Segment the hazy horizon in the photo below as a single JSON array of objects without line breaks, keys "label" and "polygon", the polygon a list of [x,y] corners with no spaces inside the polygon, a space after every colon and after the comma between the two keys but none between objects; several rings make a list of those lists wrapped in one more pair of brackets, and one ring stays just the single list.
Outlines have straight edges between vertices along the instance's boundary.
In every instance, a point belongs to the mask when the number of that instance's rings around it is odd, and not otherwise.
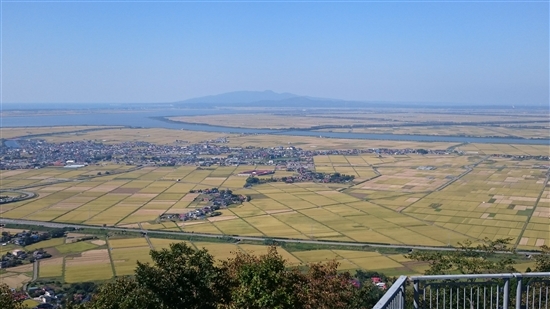
[{"label": "hazy horizon", "polygon": [[2,2],[2,103],[167,103],[236,91],[271,91],[313,97],[352,101],[405,103],[410,102],[475,105],[549,105],[549,2],[444,2],[342,3],[236,2],[198,3],[62,2]]},{"label": "hazy horizon", "polygon": [[[290,93],[279,93],[268,90],[263,91],[234,91],[225,93],[208,95],[170,102],[81,102],[77,103],[73,102],[2,102],[3,108],[6,109],[16,110],[20,108],[27,109],[50,109],[50,106],[55,109],[62,108],[75,108],[79,109],[98,108],[115,108],[118,106],[125,108],[131,106],[168,107],[172,106],[183,107],[188,106],[196,108],[197,104],[206,103],[205,108],[220,107],[225,106],[227,107],[250,106],[255,103],[259,103],[274,102],[273,107],[278,107],[277,103],[285,102],[288,99],[263,99],[253,100],[247,99],[227,101],[227,95],[248,92],[252,92],[259,94],[266,92],[271,92],[277,95],[292,95],[289,99],[306,99],[301,102],[309,108],[316,108],[315,103],[325,103],[321,108],[326,108],[326,102],[338,102],[351,105],[345,107],[352,108],[389,107],[387,108],[404,107],[430,107],[453,108],[469,107],[506,108],[515,108],[517,105],[501,104],[496,103],[490,104],[474,104],[447,102],[429,102],[407,101],[370,101],[344,100],[336,98],[321,98]],[[520,104],[516,107],[533,108],[540,108],[542,104]],[[207,100],[212,97],[215,98],[221,97],[221,102],[218,100]],[[301,105],[295,108],[302,108],[305,106]],[[282,108],[288,108],[288,106],[279,106]],[[311,100],[309,104],[305,100]],[[545,104],[542,108],[548,108]]]}]

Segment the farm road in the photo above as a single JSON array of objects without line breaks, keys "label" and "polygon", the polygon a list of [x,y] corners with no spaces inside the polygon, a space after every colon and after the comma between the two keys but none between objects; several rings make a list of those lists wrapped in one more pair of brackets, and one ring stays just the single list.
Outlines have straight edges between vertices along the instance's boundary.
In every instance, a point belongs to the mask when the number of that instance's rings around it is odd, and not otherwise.
[{"label": "farm road", "polygon": [[[453,251],[457,248],[449,247],[423,246],[407,245],[396,245],[355,242],[339,242],[319,240],[303,240],[279,238],[269,238],[271,240],[281,243],[296,243],[320,245],[325,245],[349,247],[362,247],[383,248],[406,249],[413,249],[437,251]],[[51,222],[0,218],[0,224],[18,224],[47,227],[52,228],[65,228],[63,227],[113,231],[121,231],[141,233],[143,230],[139,228],[102,227],[78,224],[67,224]],[[156,230],[147,232],[151,233],[165,235],[170,235],[195,236],[209,238],[219,238],[225,236],[230,236],[240,240],[264,241],[268,238],[265,237],[238,236],[211,234],[196,233],[165,231],[159,231]],[[517,251],[518,254],[537,254],[537,252],[525,251]],[[497,252],[500,253],[508,253],[506,252]]]},{"label": "farm road", "polygon": [[33,263],[33,275],[32,280],[33,282],[37,280],[38,279],[39,267],[39,261],[37,260],[36,259]]},{"label": "farm road", "polygon": [[517,238],[517,242],[516,240],[515,247],[517,247],[518,246],[530,222],[533,215],[533,214],[537,208],[545,190],[550,180],[550,168],[546,171],[547,175],[544,181],[541,191],[538,196],[536,201],[535,202],[532,212],[530,214],[528,219],[523,226],[519,236]]},{"label": "farm road", "polygon": [[147,234],[147,230],[143,229],[142,224],[140,223],[138,223],[138,225],[141,230],[141,231],[143,234],[151,250],[153,250],[155,249],[153,245],[150,240],[149,236]]}]

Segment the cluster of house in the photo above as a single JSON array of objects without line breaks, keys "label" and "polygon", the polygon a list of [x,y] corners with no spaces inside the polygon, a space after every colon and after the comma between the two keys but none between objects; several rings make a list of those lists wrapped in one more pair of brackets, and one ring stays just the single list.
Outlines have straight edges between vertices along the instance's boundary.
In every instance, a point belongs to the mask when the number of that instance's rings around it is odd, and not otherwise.
[{"label": "cluster of house", "polygon": [[50,239],[52,236],[49,232],[28,231],[24,231],[16,233],[12,233],[8,231],[2,231],[0,241],[2,244],[4,246],[10,243],[21,246],[27,246],[34,243],[44,240]]},{"label": "cluster of house", "polygon": [[0,269],[2,269],[16,266],[21,265],[27,262],[31,263],[37,260],[50,257],[52,256],[42,249],[38,249],[33,251],[28,252],[18,249],[6,253],[0,257]]},{"label": "cluster of house", "polygon": [[[215,165],[264,164],[275,165],[279,162],[298,162],[313,163],[313,156],[320,155],[357,155],[369,153],[374,153],[380,155],[403,155],[415,153],[422,154],[435,154],[440,155],[449,154],[449,150],[431,150],[408,148],[403,149],[385,148],[334,150],[305,150],[293,146],[263,147],[231,147],[227,145],[228,141],[226,137],[193,144],[180,142],[169,145],[159,145],[146,142],[133,141],[116,144],[106,144],[94,140],[51,143],[38,139],[29,139],[17,140],[16,146],[8,146],[4,144],[0,147],[0,169],[38,168],[61,163],[65,166],[77,167],[102,161],[107,161],[119,164],[137,165],[144,164],[153,164],[162,166],[187,165],[209,166]],[[519,156],[523,159],[534,159],[549,160],[550,156]],[[66,163],[70,160],[71,164]]]},{"label": "cluster of house", "polygon": [[438,168],[434,166],[420,166],[416,168],[418,169],[416,170],[435,170]]},{"label": "cluster of house", "polygon": [[245,171],[238,173],[238,176],[252,177],[257,176],[264,176],[273,174],[276,172],[273,170],[248,170],[250,171]]},{"label": "cluster of house", "polygon": [[[20,249],[16,249],[6,253],[0,257],[0,269],[12,267],[37,260],[51,257],[51,255],[42,249],[39,249],[27,252]],[[26,246],[51,238],[50,234],[46,232],[26,231],[14,234],[4,231],[1,235],[0,241],[2,242],[2,246],[5,246],[10,243],[20,246]]]},{"label": "cluster of house", "polygon": [[189,192],[198,194],[197,195],[192,202],[207,203],[207,205],[189,211],[185,213],[165,213],[159,216],[159,221],[173,221],[180,220],[178,221],[199,220],[218,215],[221,214],[216,211],[234,204],[240,204],[245,201],[250,200],[250,196],[239,195],[233,194],[231,190],[226,190],[215,188],[210,189],[192,190]]},{"label": "cluster of house", "polygon": [[244,185],[245,188],[258,184],[270,182],[283,182],[287,183],[304,182],[336,183],[347,183],[353,181],[355,177],[354,175],[347,175],[339,173],[327,173],[317,172],[304,168],[299,168],[295,170],[298,174],[281,177],[275,177],[260,179],[255,176],[261,176],[273,174],[273,171],[267,171],[263,170],[257,171],[248,171],[240,173],[239,176],[248,176]]},{"label": "cluster of house", "polygon": [[22,197],[15,196],[9,197],[11,196],[0,196],[0,204],[10,203],[13,202],[17,201]]},{"label": "cluster of house", "polygon": [[339,173],[327,173],[317,172],[306,169],[301,169],[297,170],[298,174],[296,175],[281,177],[281,181],[289,183],[298,182],[310,182],[333,183],[347,183],[353,181],[355,177],[354,175],[347,175]]},{"label": "cluster of house", "polygon": [[34,308],[45,309],[67,308],[63,304],[70,300],[71,303],[76,305],[85,303],[90,301],[94,292],[97,288],[97,284],[91,282],[87,282],[64,284],[58,281],[49,281],[46,283],[41,283],[40,281],[37,281],[30,283],[27,289],[27,298],[31,298],[40,303]]},{"label": "cluster of house", "polygon": [[45,286],[43,287],[30,287],[28,290],[29,295],[33,296],[33,299],[41,303],[34,308],[38,309],[49,309],[60,308],[60,305],[64,297],[64,294],[56,294],[54,289],[50,287]]},{"label": "cluster of house", "polygon": [[186,213],[165,213],[159,216],[159,221],[178,221],[201,220],[210,217],[216,216],[222,213],[215,212],[221,208],[218,206],[204,206],[204,207],[192,210]]},{"label": "cluster of house", "polygon": [[36,193],[32,192],[20,191],[10,191],[13,193],[18,193],[18,195],[14,196],[0,196],[0,204],[4,204],[16,202],[32,198],[36,196]]}]

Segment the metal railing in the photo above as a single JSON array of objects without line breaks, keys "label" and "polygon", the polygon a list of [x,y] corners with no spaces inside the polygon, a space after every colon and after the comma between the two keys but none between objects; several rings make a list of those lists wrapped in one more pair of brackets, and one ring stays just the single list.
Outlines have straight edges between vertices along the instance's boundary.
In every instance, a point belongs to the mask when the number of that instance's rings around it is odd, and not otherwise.
[{"label": "metal railing", "polygon": [[408,278],[407,276],[400,276],[392,285],[388,291],[384,295],[373,308],[376,309],[381,309],[385,308],[392,309],[399,309],[405,307],[405,301],[406,297],[405,290]]},{"label": "metal railing", "polygon": [[[550,273],[517,273],[495,274],[454,275],[415,276],[409,278],[402,276],[396,281],[374,307],[376,309],[402,309],[406,308],[423,309],[427,308],[444,309],[507,309],[512,306],[518,309],[549,309],[550,303]],[[409,285],[409,293],[406,292]],[[412,290],[409,284],[412,283]]]}]

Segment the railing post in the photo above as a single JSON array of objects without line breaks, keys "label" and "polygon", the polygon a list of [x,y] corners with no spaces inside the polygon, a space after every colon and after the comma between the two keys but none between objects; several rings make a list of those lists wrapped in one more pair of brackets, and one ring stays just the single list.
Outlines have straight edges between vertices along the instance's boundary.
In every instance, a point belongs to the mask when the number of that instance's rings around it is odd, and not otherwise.
[{"label": "railing post", "polygon": [[521,308],[522,296],[522,288],[523,290],[522,283],[522,275],[520,274],[515,274],[515,275],[517,279],[516,299],[516,303],[515,307],[516,309],[520,309]]},{"label": "railing post", "polygon": [[503,289],[504,289],[503,302],[503,309],[508,309],[509,307],[509,292],[510,278],[506,278],[505,281]]},{"label": "railing post", "polygon": [[419,309],[419,293],[420,295],[419,286],[419,281],[420,280],[416,279],[413,281],[414,289],[414,309]]},{"label": "railing post", "polygon": [[405,288],[407,281],[404,281],[401,286],[400,289],[400,309],[404,309],[405,307],[406,296],[405,292]]}]

